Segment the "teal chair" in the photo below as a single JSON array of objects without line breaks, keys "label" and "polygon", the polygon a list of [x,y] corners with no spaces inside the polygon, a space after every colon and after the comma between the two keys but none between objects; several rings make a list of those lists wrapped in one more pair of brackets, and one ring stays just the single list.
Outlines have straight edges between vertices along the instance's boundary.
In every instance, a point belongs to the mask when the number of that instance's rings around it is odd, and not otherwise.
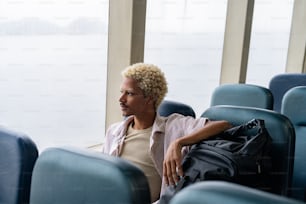
[{"label": "teal chair", "polygon": [[276,75],[270,80],[269,84],[269,88],[271,91],[273,95],[274,100],[273,109],[278,112],[281,112],[282,101],[283,97],[288,90],[294,87],[299,86],[306,86],[306,74],[304,73],[283,73],[285,74],[280,74]]},{"label": "teal chair", "polygon": [[273,96],[271,91],[267,88],[261,86],[250,84],[224,84],[215,88],[212,94],[210,106],[223,105],[229,105],[242,106],[262,108],[272,110],[273,108]]},{"label": "teal chair", "polygon": [[124,160],[104,154],[83,149],[71,148],[50,148],[45,150],[38,158],[33,171],[30,200],[30,204],[96,204],[100,203],[111,204],[146,204],[150,203],[150,193],[148,183],[145,176],[140,169]]},{"label": "teal chair", "polygon": [[13,131],[6,128],[1,127],[0,130],[0,204],[25,204],[29,203],[31,181],[32,171],[36,160],[38,156],[38,150],[36,145],[32,139],[26,135],[22,133]]},{"label": "teal chair", "polygon": [[302,202],[282,196],[273,194],[259,190],[251,188],[236,184],[223,181],[205,181],[203,182],[199,182],[185,188],[179,192],[174,196],[170,202],[170,204],[304,204]]},{"label": "teal chair", "polygon": [[162,116],[168,116],[173,113],[177,113],[181,114],[185,116],[191,116],[195,118],[196,116],[196,115],[192,107],[184,103],[179,102],[175,101],[168,100],[164,100],[160,105],[157,112]]},{"label": "teal chair", "polygon": [[293,162],[295,139],[295,133],[293,125],[287,117],[281,114],[274,111],[265,109],[248,107],[228,106],[221,106],[217,106],[211,107],[204,112],[201,116],[209,118],[211,120],[225,120],[229,121],[232,125],[238,125],[250,120],[254,118],[262,119],[265,121],[265,125],[272,139],[271,155],[272,159],[272,170],[267,179],[263,181],[265,182],[258,187],[263,190],[277,194],[289,196],[291,185],[292,174],[293,168]]},{"label": "teal chair", "polygon": [[285,115],[290,119],[294,126],[296,135],[295,151],[294,162],[293,179],[292,190],[292,197],[306,202],[306,158],[305,160],[306,154],[306,86],[298,86],[293,88],[292,88],[286,92],[283,98],[282,102],[281,113]]}]

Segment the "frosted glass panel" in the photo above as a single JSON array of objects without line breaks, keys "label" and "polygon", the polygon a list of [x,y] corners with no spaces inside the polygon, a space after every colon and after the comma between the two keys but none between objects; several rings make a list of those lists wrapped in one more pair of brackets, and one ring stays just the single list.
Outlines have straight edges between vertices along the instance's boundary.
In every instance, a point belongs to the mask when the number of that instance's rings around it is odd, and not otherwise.
[{"label": "frosted glass panel", "polygon": [[0,94],[0,125],[18,131],[25,133],[31,137],[41,150],[51,146],[68,145],[86,147],[101,142],[104,134],[106,78],[108,6],[108,0],[90,1],[18,1],[2,0],[0,4]]},{"label": "frosted glass panel", "polygon": [[246,83],[256,84],[268,87],[269,81],[274,75],[285,72],[289,39],[293,6],[293,1],[283,0],[257,0],[255,2],[251,40],[247,76]]},{"label": "frosted glass panel", "polygon": [[207,0],[203,1],[195,0],[188,0],[182,1],[172,0],[155,0],[153,1],[147,1],[147,13],[145,51],[145,62],[156,64],[165,72],[169,87],[169,91],[166,98],[170,100],[174,100],[189,104],[194,108],[198,116],[207,108],[209,107],[211,94],[214,88],[219,85],[219,77],[220,73],[225,23],[227,1],[221,0]]}]

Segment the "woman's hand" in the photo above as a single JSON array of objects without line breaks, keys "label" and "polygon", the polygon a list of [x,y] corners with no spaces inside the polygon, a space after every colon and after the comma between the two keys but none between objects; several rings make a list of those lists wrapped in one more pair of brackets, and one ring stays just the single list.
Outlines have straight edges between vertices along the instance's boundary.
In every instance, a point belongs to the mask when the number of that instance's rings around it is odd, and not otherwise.
[{"label": "woman's hand", "polygon": [[183,172],[181,163],[182,161],[182,152],[181,154],[182,146],[177,139],[176,141],[172,142],[167,150],[164,160],[163,165],[163,176],[167,185],[175,185],[179,180],[179,176],[183,176]]}]

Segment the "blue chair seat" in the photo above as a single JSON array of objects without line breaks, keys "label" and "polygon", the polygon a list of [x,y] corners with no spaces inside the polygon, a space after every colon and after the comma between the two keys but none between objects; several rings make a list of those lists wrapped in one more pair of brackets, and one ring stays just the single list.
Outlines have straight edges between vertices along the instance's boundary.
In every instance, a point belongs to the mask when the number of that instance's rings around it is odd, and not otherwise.
[{"label": "blue chair seat", "polygon": [[303,204],[303,202],[287,198],[287,197],[277,195],[266,192],[251,188],[240,185],[222,181],[203,181],[205,182],[200,182],[187,187],[181,191],[176,194],[171,201],[170,204]]},{"label": "blue chair seat", "polygon": [[283,98],[282,102],[281,113],[285,115],[290,119],[294,126],[296,135],[295,149],[294,160],[293,181],[292,188],[292,197],[301,200],[305,202],[306,200],[306,162],[305,158],[306,154],[306,86],[298,86],[292,88],[286,92]]},{"label": "blue chair seat", "polygon": [[293,161],[295,141],[295,133],[293,125],[289,119],[285,116],[281,114],[274,111],[265,109],[248,107],[228,106],[221,106],[217,106],[211,107],[205,111],[202,115],[202,117],[206,117],[212,120],[226,120],[234,125],[238,125],[255,118],[262,119],[265,121],[265,125],[272,139],[271,155],[272,159],[272,170],[269,175],[266,181],[260,189],[277,194],[284,195],[289,195],[290,193],[292,175],[293,167]]},{"label": "blue chair seat", "polygon": [[223,105],[229,105],[242,106],[262,108],[272,110],[273,108],[273,96],[271,91],[267,88],[261,86],[250,84],[224,84],[215,88],[211,98],[211,102],[210,106]]},{"label": "blue chair seat", "polygon": [[306,74],[296,73],[286,73],[284,74],[280,74],[275,76],[270,80],[269,84],[269,88],[271,91],[273,95],[274,101],[273,109],[278,112],[281,112],[282,100],[285,93],[290,89],[297,86],[306,86]]},{"label": "blue chair seat", "polygon": [[38,150],[35,143],[25,134],[15,132],[4,128],[0,128],[0,203],[7,204],[24,204],[29,203],[30,190],[31,182],[32,171],[36,160],[38,156]]},{"label": "blue chair seat", "polygon": [[164,100],[160,105],[157,112],[162,116],[168,116],[173,113],[177,113],[181,114],[185,116],[191,116],[195,118],[196,116],[196,115],[192,107],[186,104],[180,102],[168,100]]},{"label": "blue chair seat", "polygon": [[150,190],[145,176],[141,170],[124,160],[119,158],[104,154],[83,149],[71,148],[50,148],[41,153],[34,167],[32,180],[31,191],[30,204],[53,204],[57,203],[64,204],[106,203],[113,204],[145,204],[150,203]]}]

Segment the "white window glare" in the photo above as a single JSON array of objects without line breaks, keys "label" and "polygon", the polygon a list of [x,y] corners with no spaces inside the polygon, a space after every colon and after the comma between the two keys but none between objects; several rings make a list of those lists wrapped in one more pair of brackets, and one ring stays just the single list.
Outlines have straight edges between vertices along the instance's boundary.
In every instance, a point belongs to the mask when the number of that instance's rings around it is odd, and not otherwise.
[{"label": "white window glare", "polygon": [[286,62],[288,49],[292,15],[293,7],[293,0],[260,0],[255,2],[252,29],[250,48],[247,75],[246,83],[256,84],[268,87],[271,78],[276,75],[285,72]]},{"label": "white window glare", "polygon": [[223,0],[204,0],[206,1],[196,0],[173,1],[167,0],[155,0],[153,1],[147,1],[147,8],[145,52],[145,61],[151,63],[157,64],[164,71],[168,81],[169,91],[166,99],[174,100],[190,104],[195,110],[198,117],[205,109],[209,107],[211,94],[214,88],[219,85],[219,79],[221,64],[226,15],[227,1]]},{"label": "white window glare", "polygon": [[0,125],[29,135],[39,147],[40,151],[47,147],[63,145],[86,147],[100,143],[105,132],[105,103],[106,81],[107,39],[108,13],[108,0],[75,1],[71,0],[23,0],[19,1],[7,0],[1,0],[0,5],[0,96],[1,100],[0,107]]}]

